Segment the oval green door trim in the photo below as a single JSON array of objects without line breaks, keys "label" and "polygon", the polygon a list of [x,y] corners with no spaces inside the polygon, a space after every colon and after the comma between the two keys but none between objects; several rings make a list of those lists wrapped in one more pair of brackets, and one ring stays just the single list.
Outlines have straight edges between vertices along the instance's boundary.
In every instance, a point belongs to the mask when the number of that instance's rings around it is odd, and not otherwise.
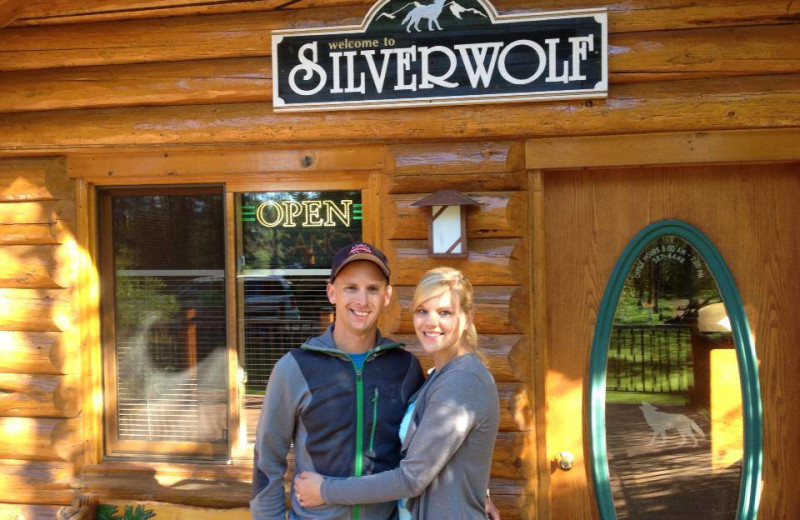
[{"label": "oval green door trim", "polygon": [[600,515],[603,520],[617,520],[610,483],[606,445],[605,422],[606,368],[609,342],[618,300],[626,279],[633,265],[646,246],[661,236],[674,235],[688,242],[703,258],[716,281],[730,321],[739,365],[744,421],[744,453],[737,515],[736,520],[755,520],[759,503],[763,456],[762,439],[762,409],[756,356],[750,329],[740,296],[731,274],[720,253],[705,235],[692,225],[679,220],[664,220],[649,225],[636,235],[623,252],[616,264],[605,290],[599,311],[591,350],[589,381],[589,426],[591,438],[591,459],[592,477]]}]

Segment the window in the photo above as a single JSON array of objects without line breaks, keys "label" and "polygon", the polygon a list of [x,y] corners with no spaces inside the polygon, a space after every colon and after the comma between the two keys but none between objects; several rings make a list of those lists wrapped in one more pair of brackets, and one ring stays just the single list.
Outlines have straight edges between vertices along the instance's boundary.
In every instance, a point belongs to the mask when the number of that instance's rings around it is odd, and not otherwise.
[{"label": "window", "polygon": [[104,192],[101,201],[100,227],[103,247],[101,255],[103,296],[106,393],[111,399],[106,411],[107,452],[117,454],[152,452],[156,453],[222,455],[226,453],[227,430],[226,331],[224,258],[223,197],[221,188],[183,190],[133,190]]},{"label": "window", "polygon": [[238,329],[240,351],[243,355],[245,375],[243,420],[246,426],[248,444],[254,442],[256,428],[265,389],[272,367],[288,351],[299,346],[308,338],[322,333],[333,319],[333,306],[327,301],[326,288],[333,256],[340,247],[362,239],[362,207],[360,191],[337,191],[333,192],[270,192],[237,194],[236,203],[239,231],[237,235],[237,285],[239,298]]},{"label": "window", "polygon": [[[230,459],[236,439],[240,439],[239,452],[244,455],[252,442],[267,380],[274,364],[282,355],[323,331],[334,317],[325,291],[334,252],[343,245],[362,239],[362,198],[360,190],[225,193],[225,187],[161,188],[102,189],[99,199],[100,268],[101,272],[106,454],[112,456]],[[241,378],[227,377],[234,362]]]}]

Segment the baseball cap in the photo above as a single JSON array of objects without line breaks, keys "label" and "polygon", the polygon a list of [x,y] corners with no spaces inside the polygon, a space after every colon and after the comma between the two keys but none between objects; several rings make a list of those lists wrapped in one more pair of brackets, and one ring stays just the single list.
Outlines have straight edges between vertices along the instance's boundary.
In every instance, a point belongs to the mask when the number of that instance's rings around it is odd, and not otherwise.
[{"label": "baseball cap", "polygon": [[363,242],[357,242],[346,246],[338,250],[334,256],[331,271],[330,280],[331,284],[344,266],[354,261],[361,260],[366,260],[372,262],[380,268],[388,281],[390,277],[390,271],[386,256],[379,250],[370,244]]}]

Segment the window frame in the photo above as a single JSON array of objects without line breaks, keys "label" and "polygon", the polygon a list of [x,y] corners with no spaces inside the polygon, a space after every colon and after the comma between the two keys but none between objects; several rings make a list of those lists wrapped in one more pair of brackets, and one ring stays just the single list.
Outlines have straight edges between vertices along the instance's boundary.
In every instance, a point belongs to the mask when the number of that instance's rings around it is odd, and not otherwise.
[{"label": "window frame", "polygon": [[[100,246],[99,264],[101,335],[104,382],[104,448],[107,457],[127,457],[144,455],[153,457],[166,456],[176,458],[196,457],[201,458],[221,458],[227,455],[230,436],[230,423],[228,419],[227,443],[196,442],[123,440],[118,437],[117,363],[116,348],[116,291],[114,266],[113,229],[112,201],[114,197],[125,196],[218,194],[222,199],[224,216],[225,212],[224,186],[218,185],[213,187],[205,185],[201,186],[188,186],[107,188],[98,191],[99,209],[97,216],[98,242]],[[229,327],[227,323],[229,316],[226,309],[226,332]],[[227,299],[227,272],[225,278]],[[100,225],[104,221],[110,225]],[[224,255],[227,261],[227,250]],[[230,382],[225,383],[230,387]]]},{"label": "window frame", "polygon": [[[310,152],[257,150],[233,153],[231,162],[224,160],[225,153],[213,153],[216,171],[208,171],[208,164],[191,154],[174,157],[158,153],[156,165],[142,158],[142,166],[154,166],[151,173],[114,177],[114,167],[124,171],[133,171],[137,156],[78,157],[71,164],[70,176],[77,179],[76,201],[78,205],[78,244],[89,254],[81,266],[79,289],[76,296],[80,310],[80,331],[85,377],[83,386],[86,415],[84,430],[87,441],[83,462],[88,465],[100,464],[105,460],[154,461],[210,462],[232,464],[238,467],[249,467],[252,463],[253,445],[247,443],[247,431],[240,412],[244,397],[236,317],[237,307],[235,259],[236,228],[234,198],[236,193],[256,191],[361,190],[364,216],[362,235],[365,241],[380,244],[380,215],[376,212],[385,196],[382,187],[386,180],[384,165],[385,150],[381,147],[364,146],[357,156],[352,149],[313,151],[317,160],[327,163],[316,171],[300,171],[288,167],[282,158],[289,154],[294,156]],[[211,451],[198,449],[198,442],[179,446],[175,443],[164,443],[165,449],[153,449],[153,443],[129,444],[124,454],[106,439],[116,435],[116,425],[109,429],[106,417],[116,418],[107,410],[109,401],[115,394],[106,383],[108,379],[115,385],[115,369],[108,370],[108,356],[102,351],[109,319],[101,312],[100,297],[114,287],[100,278],[101,258],[108,237],[100,237],[101,194],[108,189],[120,193],[129,190],[141,193],[148,188],[158,190],[203,188],[218,185],[222,190],[224,211],[226,299],[226,320],[228,351],[228,437],[223,458],[210,457]],[[190,155],[192,167],[203,170],[192,176],[177,176],[170,165],[173,158],[177,164],[186,165]],[[267,171],[265,157],[278,157],[274,171]],[[241,161],[259,165],[258,171],[241,167]],[[352,168],[343,167],[348,162]]]}]

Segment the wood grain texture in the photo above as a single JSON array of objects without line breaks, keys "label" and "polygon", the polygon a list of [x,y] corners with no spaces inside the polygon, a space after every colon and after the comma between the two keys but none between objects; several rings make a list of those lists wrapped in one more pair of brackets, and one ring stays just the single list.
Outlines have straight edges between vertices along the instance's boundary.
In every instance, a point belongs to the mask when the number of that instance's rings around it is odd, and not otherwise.
[{"label": "wood grain texture", "polygon": [[75,484],[83,486],[99,496],[101,500],[105,499],[137,501],[144,497],[150,500],[161,502],[211,508],[229,508],[246,507],[249,502],[251,485],[248,481],[227,479],[218,477],[207,479],[161,477],[157,480],[152,473],[140,469],[136,474],[123,476],[115,475],[97,475],[86,473],[74,479]]},{"label": "wood grain texture", "polygon": [[[496,381],[509,382],[529,380],[529,376],[527,368],[529,361],[530,350],[525,336],[516,334],[510,335],[479,335],[479,350],[486,358],[487,365]],[[397,334],[392,337],[398,341],[406,344],[408,350],[416,355],[420,360],[425,371],[433,367],[433,358],[423,350],[414,334]]]},{"label": "wood grain texture", "polygon": [[521,143],[516,141],[487,142],[434,143],[391,145],[389,149],[394,160],[394,176],[446,176],[451,179],[466,174],[488,174],[519,171],[524,168],[524,149]]},{"label": "wood grain texture", "polygon": [[62,201],[17,202],[0,203],[0,225],[9,224],[54,224],[59,220],[66,219],[70,219],[74,220],[74,202],[64,200]]},{"label": "wood grain texture", "polygon": [[511,191],[525,188],[525,176],[520,172],[500,172],[496,173],[470,173],[448,176],[434,176],[422,174],[418,175],[400,175],[391,177],[388,189],[389,193],[417,193],[423,185],[432,193],[439,190],[474,191],[488,192],[493,191]]},{"label": "wood grain texture", "polygon": [[61,68],[0,73],[0,112],[52,110],[110,107],[257,102],[270,102],[272,98],[271,68],[267,58],[240,58],[196,61]]},{"label": "wood grain texture", "polygon": [[0,247],[0,288],[28,288],[37,289],[60,288],[68,287],[72,282],[75,276],[72,255],[67,247],[59,245],[7,245]]},{"label": "wood grain texture", "polygon": [[79,396],[79,383],[76,377],[56,375],[0,374],[0,415],[10,417],[55,417],[70,418],[75,417],[80,409]]},{"label": "wood grain texture", "polygon": [[[475,324],[479,334],[516,334],[524,331],[526,327],[525,323],[519,320],[515,320],[515,316],[520,315],[524,316],[528,309],[526,294],[520,287],[508,286],[475,286],[474,291]],[[409,309],[413,295],[414,287],[406,286],[395,286],[393,299],[388,308],[386,313],[388,317],[386,329],[387,334],[413,334],[414,330],[411,313]]]},{"label": "wood grain texture", "polygon": [[0,503],[0,518],[6,518],[2,515],[8,515],[9,519],[38,520],[51,520],[56,517],[58,510],[63,506],[57,505],[36,505],[4,504]]},{"label": "wood grain texture", "polygon": [[8,25],[15,20],[26,1],[22,0],[0,0],[0,29]]},{"label": "wood grain texture", "polygon": [[[60,199],[69,199],[73,197],[74,191],[70,182],[64,174],[65,168],[65,159],[33,158],[31,159],[8,159],[0,161],[0,202],[15,202]],[[4,88],[0,85],[0,91]],[[0,98],[4,97],[0,92]]]},{"label": "wood grain texture", "polygon": [[63,462],[51,462],[16,460],[0,460],[0,501],[4,503],[29,504],[66,505],[70,503],[75,493],[69,486],[70,480],[74,475],[75,469],[72,464]]},{"label": "wood grain texture", "polygon": [[598,100],[529,104],[520,109],[521,105],[471,106],[407,110],[359,111],[330,114],[272,114],[269,104],[237,104],[212,106],[109,109],[0,115],[0,152],[19,154],[27,151],[78,150],[87,148],[158,145],[175,145],[272,142],[293,144],[348,139],[352,142],[395,140],[464,139],[483,137],[514,138],[539,136],[684,131],[800,126],[800,114],[795,107],[800,101],[800,75],[683,81],[657,85],[641,84],[620,85],[607,100]]},{"label": "wood grain texture", "polygon": [[[770,0],[759,2],[755,0],[713,0],[699,4],[689,4],[674,0],[650,0],[631,3],[622,1],[608,2],[601,0],[549,0],[532,5],[527,0],[496,0],[492,3],[501,13],[522,10],[532,12],[553,11],[596,7],[607,8],[611,14],[609,22],[611,32],[652,31],[666,29],[684,29],[759,24],[779,24],[796,19],[800,10],[792,3]],[[284,0],[260,0],[234,2],[186,1],[136,1],[129,4],[121,1],[109,0],[87,4],[76,0],[32,0],[21,10],[12,26],[66,24],[98,21],[185,16],[200,14],[254,13],[280,8],[305,10],[309,8],[349,5],[360,21],[374,2],[367,0],[308,0],[291,5]]]},{"label": "wood grain texture", "polygon": [[268,56],[271,51],[271,33],[272,29],[360,22],[363,13],[358,15],[350,8],[333,7],[319,10],[294,10],[278,12],[258,12],[245,15],[213,15],[197,17],[179,17],[154,20],[135,20],[101,23],[72,24],[50,27],[7,28],[0,35],[0,71],[25,70],[83,66],[179,61]]},{"label": "wood grain texture", "polygon": [[495,445],[492,460],[492,478],[507,479],[526,480],[533,475],[533,469],[530,464],[521,457],[523,438],[524,434],[519,432],[499,432]]},{"label": "wood grain texture", "polygon": [[385,250],[390,265],[394,267],[391,283],[399,285],[409,285],[416,284],[424,273],[430,269],[445,264],[460,270],[467,276],[474,285],[520,285],[526,283],[524,272],[518,267],[525,266],[527,251],[524,239],[473,239],[468,241],[469,257],[465,258],[442,259],[429,257],[427,240],[392,240]]},{"label": "wood grain texture", "polygon": [[530,166],[537,168],[571,168],[634,165],[653,165],[721,162],[770,161],[800,160],[800,128],[768,129],[732,130],[712,133],[695,132],[662,133],[646,135],[616,135],[587,137],[530,139],[526,143],[526,153]]},{"label": "wood grain texture", "polygon": [[31,461],[73,461],[81,452],[83,445],[83,440],[80,434],[81,425],[79,419],[33,418],[20,417],[0,417],[0,431],[5,432],[0,438],[0,458]]},{"label": "wood grain texture", "polygon": [[682,80],[697,78],[705,78],[797,73],[800,65],[800,24],[765,26],[760,25],[741,27],[617,34],[609,37],[609,82],[613,84],[636,82]]},{"label": "wood grain texture", "polygon": [[[119,64],[33,70],[7,71],[0,74],[0,112],[13,112],[135,106],[190,105],[236,103],[270,103],[272,99],[272,74],[270,60],[264,57],[254,57],[137,64]],[[657,82],[704,78],[800,73],[800,24],[782,25],[617,34],[610,39],[609,80],[612,85],[634,82]]]},{"label": "wood grain texture", "polygon": [[[800,218],[796,202],[800,196],[800,163],[690,167],[655,167],[638,170],[572,171],[546,176],[547,278],[550,371],[548,375],[548,445],[557,450],[566,444],[583,452],[582,425],[583,379],[596,316],[604,287],[618,256],[636,232],[648,224],[664,218],[680,218],[700,228],[719,249],[737,283],[753,333],[759,362],[764,418],[764,490],[759,518],[791,519],[800,508],[800,495],[786,492],[784,483],[797,481],[800,476],[795,461],[799,455],[800,447],[791,437],[800,427],[800,399],[785,397],[798,395],[799,359],[791,353],[791,346],[800,341],[800,328],[792,314],[791,298],[800,290],[800,275],[790,266],[800,247],[800,232],[795,224]],[[552,474],[553,518],[588,518],[592,507],[581,459],[578,472]]]},{"label": "wood grain texture", "polygon": [[259,0],[227,1],[222,2],[205,0],[137,0],[133,1],[107,0],[96,1],[89,4],[66,0],[32,0],[22,9],[12,26],[51,25],[105,21],[144,19],[215,14],[244,13],[291,9],[303,9],[341,5],[364,4],[363,0],[305,0],[293,3],[286,0]]},{"label": "wood grain texture", "polygon": [[56,332],[70,330],[74,325],[74,317],[72,312],[71,297],[68,291],[57,289],[0,289],[0,330],[13,331],[46,332]]},{"label": "wood grain texture", "polygon": [[57,220],[53,223],[31,224],[0,224],[0,245],[47,245],[58,244],[65,238],[65,232],[69,226],[65,226],[63,220]]},{"label": "wood grain texture", "polygon": [[[102,179],[119,178],[129,179],[163,177],[174,183],[195,179],[201,176],[210,175],[225,179],[229,182],[247,182],[247,177],[235,178],[232,174],[269,173],[271,182],[287,181],[298,178],[296,174],[335,172],[342,178],[344,172],[383,169],[386,159],[385,147],[378,145],[341,147],[317,147],[309,149],[260,149],[256,147],[245,149],[233,149],[222,152],[214,150],[199,150],[185,151],[181,150],[128,154],[96,154],[71,156],[69,160],[69,176],[87,178],[100,183]],[[294,173],[293,177],[279,177],[277,173]],[[331,181],[328,177],[310,181]]]},{"label": "wood grain texture", "polygon": [[528,419],[521,408],[524,403],[520,396],[524,390],[524,384],[513,382],[498,382],[497,385],[500,404],[500,415],[499,432],[509,432],[526,431],[529,427]]},{"label": "wood grain texture", "polygon": [[428,190],[453,189],[463,191],[513,191],[525,187],[525,177],[522,173],[524,166],[524,148],[520,142],[484,142],[444,143],[436,141],[430,143],[420,144],[390,145],[390,153],[394,161],[393,174],[390,178],[388,192],[393,193],[418,193],[420,186],[424,185]]},{"label": "wood grain texture", "polygon": [[[526,229],[526,198],[523,192],[466,192],[465,194],[480,204],[480,207],[470,207],[467,212],[467,238],[511,238],[524,236]],[[428,239],[428,233],[430,209],[423,207],[413,207],[413,203],[428,195],[429,193],[415,194],[389,195],[392,206],[384,214],[383,226],[386,238],[391,240],[402,239]]]},{"label": "wood grain texture", "polygon": [[51,332],[34,332],[0,331],[0,342],[3,346],[3,354],[0,358],[0,374],[41,374],[45,375],[76,374],[80,368],[77,357],[66,344],[64,334]]}]

